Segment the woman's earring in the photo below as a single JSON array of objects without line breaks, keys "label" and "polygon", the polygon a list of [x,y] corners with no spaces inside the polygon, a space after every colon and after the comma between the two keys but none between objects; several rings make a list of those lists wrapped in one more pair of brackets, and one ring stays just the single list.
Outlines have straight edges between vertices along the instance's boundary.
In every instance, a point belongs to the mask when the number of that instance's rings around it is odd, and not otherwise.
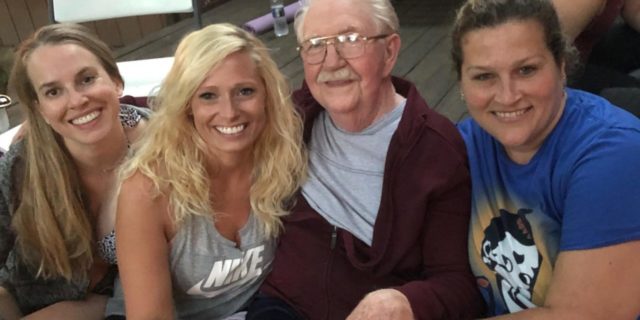
[{"label": "woman's earring", "polygon": [[460,99],[463,101],[465,101],[465,97],[463,92],[461,90],[460,93]]}]

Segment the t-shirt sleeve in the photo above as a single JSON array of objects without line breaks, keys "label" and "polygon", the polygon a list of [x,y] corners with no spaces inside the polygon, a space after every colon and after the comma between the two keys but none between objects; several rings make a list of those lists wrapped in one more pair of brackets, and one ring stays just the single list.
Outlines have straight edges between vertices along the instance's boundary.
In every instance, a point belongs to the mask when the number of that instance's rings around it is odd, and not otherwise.
[{"label": "t-shirt sleeve", "polygon": [[579,158],[572,170],[567,186],[566,198],[564,202],[560,250],[592,249],[640,239],[640,132],[633,129],[611,129],[599,136]]}]

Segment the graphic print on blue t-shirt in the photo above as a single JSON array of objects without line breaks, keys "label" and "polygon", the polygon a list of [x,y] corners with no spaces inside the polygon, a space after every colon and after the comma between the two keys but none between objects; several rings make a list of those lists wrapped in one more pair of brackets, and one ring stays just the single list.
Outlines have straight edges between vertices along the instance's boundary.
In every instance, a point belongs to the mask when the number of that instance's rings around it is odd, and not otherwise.
[{"label": "graphic print on blue t-shirt", "polygon": [[[542,257],[536,246],[531,226],[525,214],[532,213],[532,209],[520,209],[515,214],[500,208],[500,215],[492,219],[489,225],[484,231],[481,256],[485,265],[495,272],[497,286],[504,304],[508,312],[515,312],[536,306],[532,303],[532,293],[539,273]],[[494,310],[495,305],[489,307]]]},{"label": "graphic print on blue t-shirt", "polygon": [[472,209],[469,238],[470,264],[480,290],[488,306],[488,316],[505,314],[544,304],[551,281],[555,262],[560,252],[571,250],[586,250],[640,239],[640,216],[636,213],[640,204],[640,172],[635,164],[640,161],[640,121],[632,115],[618,109],[602,98],[580,91],[567,89],[567,99],[561,119],[527,164],[516,163],[509,158],[502,145],[472,119],[467,119],[458,125],[467,147],[472,185]]}]

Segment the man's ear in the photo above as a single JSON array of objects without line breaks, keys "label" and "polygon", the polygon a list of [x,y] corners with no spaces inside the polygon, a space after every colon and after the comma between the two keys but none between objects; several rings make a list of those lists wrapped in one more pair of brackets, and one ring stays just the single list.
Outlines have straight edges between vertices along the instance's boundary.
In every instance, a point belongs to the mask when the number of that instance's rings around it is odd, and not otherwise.
[{"label": "man's ear", "polygon": [[385,55],[384,59],[385,69],[385,76],[390,75],[396,63],[399,53],[401,46],[401,41],[400,36],[396,33],[389,35],[385,40],[386,45],[385,48]]}]

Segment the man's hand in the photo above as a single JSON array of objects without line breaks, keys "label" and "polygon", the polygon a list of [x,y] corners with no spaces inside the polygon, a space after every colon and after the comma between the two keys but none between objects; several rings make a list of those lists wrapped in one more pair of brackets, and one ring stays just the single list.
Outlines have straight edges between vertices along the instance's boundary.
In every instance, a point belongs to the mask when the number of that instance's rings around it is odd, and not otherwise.
[{"label": "man's hand", "polygon": [[412,320],[414,319],[412,310],[409,302],[405,295],[399,291],[394,289],[381,289],[370,293],[364,297],[348,317],[347,320],[374,320],[378,319],[385,320]]}]

